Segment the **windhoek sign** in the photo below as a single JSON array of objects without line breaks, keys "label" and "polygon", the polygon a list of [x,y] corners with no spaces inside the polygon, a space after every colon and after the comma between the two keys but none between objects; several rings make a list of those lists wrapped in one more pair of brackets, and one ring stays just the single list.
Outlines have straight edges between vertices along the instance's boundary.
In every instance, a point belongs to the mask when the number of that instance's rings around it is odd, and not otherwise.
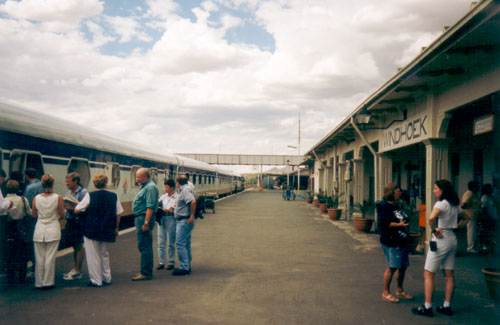
[{"label": "windhoek sign", "polygon": [[407,120],[400,122],[388,129],[383,131],[382,140],[381,152],[389,151],[422,141],[429,137],[430,125],[427,114],[425,113],[406,118]]}]

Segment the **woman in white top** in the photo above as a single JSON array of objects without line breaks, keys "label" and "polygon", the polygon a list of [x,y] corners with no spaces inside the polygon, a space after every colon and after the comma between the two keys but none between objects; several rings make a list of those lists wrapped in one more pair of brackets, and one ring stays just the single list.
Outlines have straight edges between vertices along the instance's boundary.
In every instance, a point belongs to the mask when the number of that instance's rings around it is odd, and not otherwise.
[{"label": "woman in white top", "polygon": [[65,214],[62,197],[53,192],[54,176],[47,174],[42,177],[41,182],[44,192],[36,196],[33,201],[32,216],[38,218],[35,228],[33,240],[34,241],[36,265],[35,274],[35,288],[45,290],[54,288],[56,255],[61,237],[59,218]]},{"label": "woman in white top", "polygon": [[26,214],[30,215],[31,211],[30,206],[26,198],[16,195],[19,190],[19,183],[14,180],[10,180],[7,182],[6,189],[8,194],[6,200],[12,201],[12,206],[7,210],[8,216],[6,225],[7,249],[7,284],[25,283],[26,281],[27,262],[29,258],[28,254],[29,250],[29,244],[24,241],[19,229],[19,222],[23,219]]},{"label": "woman in white top", "polygon": [[429,225],[431,229],[432,235],[431,247],[428,251],[424,268],[425,305],[412,309],[413,314],[432,317],[433,316],[432,303],[432,299],[434,288],[434,274],[441,268],[444,274],[446,282],[445,293],[445,299],[442,305],[436,308],[436,311],[442,314],[450,316],[452,315],[450,304],[454,288],[454,268],[455,256],[457,249],[457,239],[454,231],[458,228],[464,227],[468,219],[458,221],[459,214],[468,212],[462,210],[459,206],[460,202],[452,184],[446,180],[439,180],[435,182],[433,192],[437,200],[429,218]]}]

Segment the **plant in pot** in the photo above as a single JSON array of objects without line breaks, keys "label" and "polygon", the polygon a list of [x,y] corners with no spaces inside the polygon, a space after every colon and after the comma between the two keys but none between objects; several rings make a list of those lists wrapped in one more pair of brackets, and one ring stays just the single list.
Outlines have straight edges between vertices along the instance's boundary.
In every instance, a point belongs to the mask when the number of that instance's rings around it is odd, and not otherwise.
[{"label": "plant in pot", "polygon": [[353,216],[354,224],[356,228],[359,232],[363,232],[367,233],[371,230],[374,220],[371,214],[374,210],[374,206],[372,202],[367,201],[363,201],[363,203],[358,203],[354,205],[354,211]]},{"label": "plant in pot", "polygon": [[319,207],[319,203],[318,196],[322,195],[319,193],[314,193],[314,198],[312,203],[317,207]]},{"label": "plant in pot", "polygon": [[319,206],[320,210],[322,213],[326,213],[327,211],[327,204],[328,196],[324,195],[318,195]]},{"label": "plant in pot", "polygon": [[313,193],[309,191],[306,193],[306,197],[305,199],[306,203],[312,203],[313,199]]},{"label": "plant in pot", "polygon": [[327,211],[329,216],[331,220],[339,220],[343,210],[338,208],[339,202],[339,198],[344,194],[342,193],[339,194],[333,195],[327,199]]}]

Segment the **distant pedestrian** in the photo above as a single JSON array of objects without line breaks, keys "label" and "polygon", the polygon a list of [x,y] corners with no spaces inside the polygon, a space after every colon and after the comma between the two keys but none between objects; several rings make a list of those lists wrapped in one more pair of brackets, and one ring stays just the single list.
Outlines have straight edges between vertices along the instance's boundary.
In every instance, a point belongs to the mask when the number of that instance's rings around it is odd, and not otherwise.
[{"label": "distant pedestrian", "polygon": [[[380,241],[386,258],[387,266],[384,275],[384,288],[382,294],[382,300],[393,303],[397,303],[399,298],[413,300],[412,296],[404,291],[403,284],[406,271],[409,265],[410,242],[408,221],[409,223],[409,218],[401,208],[396,203],[400,197],[401,191],[399,187],[393,183],[389,183],[384,188],[384,194],[383,201],[377,204],[377,210],[379,219]],[[394,275],[396,275],[397,287],[396,285],[395,298],[390,292],[390,285]]]},{"label": "distant pedestrian", "polygon": [[479,249],[486,251],[493,252],[496,247],[496,242],[498,231],[498,225],[499,221],[498,214],[498,208],[493,196],[493,186],[490,184],[486,184],[482,186],[481,193],[481,210],[479,220]]},{"label": "distant pedestrian", "polygon": [[[411,309],[413,314],[431,317],[434,315],[432,308],[432,298],[434,290],[434,277],[437,271],[441,268],[444,274],[446,282],[445,291],[445,298],[443,304],[436,308],[436,312],[446,315],[451,316],[453,313],[450,305],[454,289],[454,271],[455,257],[457,249],[457,239],[455,233],[456,229],[464,226],[470,217],[466,210],[462,211],[459,205],[460,202],[452,184],[446,180],[439,180],[435,182],[433,192],[437,200],[429,217],[429,226],[431,229],[432,236],[430,244],[430,248],[427,254],[424,269],[425,305]],[[463,211],[467,218],[459,221],[459,216]]]},{"label": "distant pedestrian", "polygon": [[150,175],[148,169],[144,168],[140,168],[136,173],[136,182],[142,186],[134,199],[132,205],[132,209],[135,216],[135,222],[138,245],[138,249],[141,255],[141,262],[140,273],[133,277],[132,281],[152,280],[154,261],[152,242],[152,229],[154,228],[155,220],[155,213],[158,207],[159,197],[158,188],[150,179]]},{"label": "distant pedestrian", "polygon": [[7,284],[26,283],[27,263],[29,256],[29,243],[25,242],[19,230],[19,223],[27,214],[31,216],[31,210],[26,198],[17,195],[19,188],[18,182],[14,180],[10,180],[7,182],[6,189],[8,194],[6,200],[12,201],[13,205],[12,207],[8,209],[8,218],[6,230],[7,236]]},{"label": "distant pedestrian", "polygon": [[191,246],[191,234],[195,224],[196,199],[194,191],[187,185],[187,177],[182,175],[177,178],[177,185],[180,191],[175,209],[176,229],[176,247],[180,266],[171,273],[175,276],[189,275],[191,272],[191,263],[192,259]]},{"label": "distant pedestrian", "polygon": [[290,200],[291,193],[291,189],[290,186],[287,186],[286,189],[286,200]]},{"label": "distant pedestrian", "polygon": [[160,207],[165,213],[158,227],[158,246],[159,264],[157,267],[158,270],[165,268],[166,256],[166,252],[167,240],[168,242],[168,263],[167,270],[173,270],[175,266],[175,253],[176,231],[176,223],[174,215],[174,211],[177,203],[177,199],[178,195],[175,191],[176,184],[174,180],[170,179],[164,181],[165,193],[160,198]]},{"label": "distant pedestrian", "polygon": [[44,192],[35,197],[33,203],[32,216],[38,218],[35,228],[34,235],[36,264],[35,275],[35,287],[38,289],[50,289],[54,288],[56,255],[61,236],[59,220],[65,213],[62,197],[53,192],[53,188],[55,180],[52,175],[47,174],[42,177],[41,182]]},{"label": "distant pedestrian", "polygon": [[480,190],[480,186],[479,182],[475,181],[470,181],[468,184],[468,190],[463,194],[461,206],[462,209],[466,210],[471,217],[467,225],[467,252],[472,253],[477,253],[478,251],[477,246],[478,220],[481,207],[481,203],[480,199],[478,195]]},{"label": "distant pedestrian", "polygon": [[87,286],[96,287],[100,287],[103,285],[110,285],[112,280],[109,255],[107,247],[107,243],[115,242],[118,232],[118,228],[120,221],[120,214],[123,213],[123,208],[116,194],[105,190],[109,179],[105,174],[98,173],[93,176],[93,181],[96,191],[86,194],[82,201],[75,207],[75,214],[85,211],[82,215],[82,230],[84,238],[86,256],[89,275],[90,280]]},{"label": "distant pedestrian", "polygon": [[64,202],[66,211],[65,216],[66,220],[65,235],[66,245],[73,247],[73,255],[74,267],[68,272],[63,275],[63,280],[76,280],[82,278],[81,270],[85,254],[82,226],[80,218],[77,214],[74,213],[74,209],[78,202],[81,202],[88,193],[88,191],[80,185],[80,174],[73,172],[66,176],[65,182],[68,189],[64,198]]}]

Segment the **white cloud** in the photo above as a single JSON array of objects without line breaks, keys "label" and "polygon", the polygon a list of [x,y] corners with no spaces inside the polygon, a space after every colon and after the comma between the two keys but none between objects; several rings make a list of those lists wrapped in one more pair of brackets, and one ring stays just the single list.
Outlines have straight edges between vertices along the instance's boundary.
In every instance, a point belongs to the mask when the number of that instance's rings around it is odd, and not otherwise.
[{"label": "white cloud", "polygon": [[120,36],[120,43],[124,43],[129,42],[134,39],[148,42],[152,40],[151,36],[140,30],[141,26],[134,18],[123,17],[117,16],[106,16],[106,21],[111,25],[114,32]]},{"label": "white cloud", "polygon": [[103,10],[102,4],[97,0],[66,0],[62,1],[58,0],[23,0],[19,2],[9,0],[0,6],[0,11],[15,19],[23,19],[41,22],[44,30],[52,32],[65,32],[76,29],[84,18],[92,17],[100,14]]},{"label": "white cloud", "polygon": [[[182,2],[170,0],[147,0],[141,18],[102,16],[102,3],[90,0],[44,1],[24,1],[18,2],[8,1],[0,7],[5,16],[0,16],[0,100],[18,103],[52,114],[70,118],[108,134],[160,150],[170,150],[175,152],[290,153],[286,147],[297,135],[297,112],[302,109],[302,152],[323,137],[372,92],[396,72],[396,67],[406,64],[439,35],[443,25],[452,24],[468,10],[469,2],[462,0],[417,0],[302,1],[214,0],[205,2],[194,11],[195,21],[178,16]],[[234,27],[244,27],[255,21],[275,39],[275,51],[269,52],[248,44],[227,42],[226,35]],[[149,50],[138,49],[123,57],[102,54],[99,47],[106,44],[108,51],[115,43],[151,39],[144,31],[152,27],[163,34]],[[244,10],[241,19],[225,9]],[[83,20],[91,38],[78,28]],[[114,27],[109,31],[106,21]]]}]

